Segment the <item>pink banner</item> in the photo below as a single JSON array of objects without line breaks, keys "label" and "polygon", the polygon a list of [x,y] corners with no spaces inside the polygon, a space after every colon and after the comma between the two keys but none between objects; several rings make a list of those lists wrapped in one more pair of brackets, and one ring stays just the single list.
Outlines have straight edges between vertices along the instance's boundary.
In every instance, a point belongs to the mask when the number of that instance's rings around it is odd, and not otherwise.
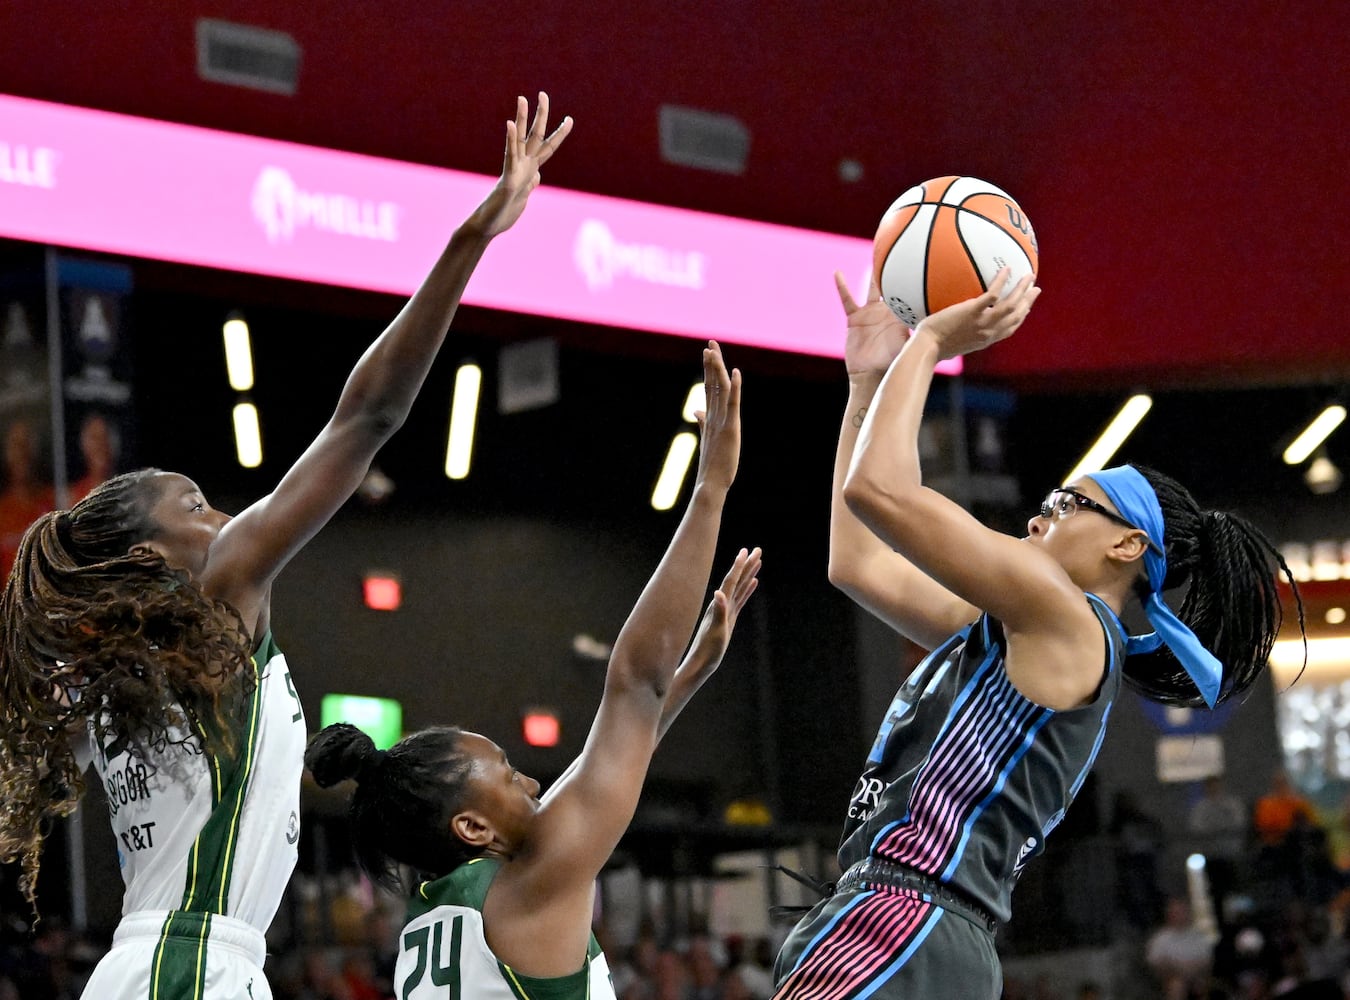
[{"label": "pink banner", "polygon": [[[38,242],[405,295],[415,289],[457,223],[481,200],[495,178],[0,95],[0,236]],[[469,305],[821,356],[841,356],[844,324],[831,275],[841,269],[859,289],[870,269],[871,241],[545,187],[536,192],[522,221],[489,250],[463,296]],[[960,371],[959,362],[939,370]]]}]

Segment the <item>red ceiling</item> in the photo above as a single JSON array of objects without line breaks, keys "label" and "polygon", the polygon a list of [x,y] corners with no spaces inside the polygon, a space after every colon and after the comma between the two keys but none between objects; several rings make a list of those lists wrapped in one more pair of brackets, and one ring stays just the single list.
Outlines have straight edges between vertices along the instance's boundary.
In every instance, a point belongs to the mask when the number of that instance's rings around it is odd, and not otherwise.
[{"label": "red ceiling", "polygon": [[[1069,386],[1138,377],[1218,384],[1331,380],[1350,376],[1350,342],[1341,299],[1350,291],[1350,241],[1338,231],[1350,162],[1349,5],[1342,0],[1193,4],[1067,2],[690,4],[465,2],[279,3],[274,0],[131,0],[94,4],[69,0],[6,0],[0,7],[0,91],[480,172],[492,171],[514,94],[549,89],[558,112],[574,115],[577,131],[545,176],[552,185],[865,236],[893,197],[917,180],[948,173],[973,173],[1011,190],[1037,225],[1045,295],[1020,336],[973,362],[976,373]],[[299,93],[292,98],[202,82],[195,72],[194,23],[200,15],[284,30],[303,48]],[[749,167],[739,178],[663,164],[657,148],[657,108],[666,102],[737,115],[752,133]],[[846,156],[862,162],[866,175],[854,185],[839,181],[836,165]]]}]

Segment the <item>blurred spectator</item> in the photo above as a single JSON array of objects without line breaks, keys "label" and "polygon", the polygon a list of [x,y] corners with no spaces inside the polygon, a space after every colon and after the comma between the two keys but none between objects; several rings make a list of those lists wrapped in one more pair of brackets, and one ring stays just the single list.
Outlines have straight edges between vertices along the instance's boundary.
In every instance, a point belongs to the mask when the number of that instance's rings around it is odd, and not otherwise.
[{"label": "blurred spectator", "polygon": [[659,953],[656,962],[654,1000],[689,1000],[690,974],[685,958],[673,949],[665,949]]},{"label": "blurred spectator", "polygon": [[79,446],[83,462],[84,474],[69,484],[69,505],[72,506],[91,492],[93,488],[114,475],[120,450],[120,434],[104,415],[96,411],[90,411],[83,419],[79,435]]},{"label": "blurred spectator", "polygon": [[726,944],[729,970],[734,972],[751,1000],[768,1000],[774,993],[773,968],[774,954],[771,942],[766,938],[757,938],[747,949],[745,940],[738,936],[727,938]]},{"label": "blurred spectator", "polygon": [[367,948],[352,948],[346,950],[343,955],[340,975],[350,1000],[387,1000],[393,993],[380,989],[375,980],[374,960]]},{"label": "blurred spectator", "polygon": [[1192,806],[1188,819],[1189,830],[1197,839],[1197,849],[1206,857],[1206,873],[1215,917],[1221,927],[1225,925],[1224,901],[1237,887],[1239,864],[1245,851],[1248,832],[1247,810],[1240,799],[1225,789],[1222,777],[1216,774],[1204,780],[1202,797]]},{"label": "blurred spectator", "polygon": [[329,949],[314,947],[306,950],[302,956],[301,1000],[351,1000],[345,983],[335,968]]},{"label": "blurred spectator", "polygon": [[708,938],[704,936],[697,936],[691,940],[687,956],[691,987],[687,994],[690,1000],[722,1000],[722,967]]},{"label": "blurred spectator", "polygon": [[612,978],[618,1000],[654,1000],[657,971],[661,952],[653,936],[648,932],[642,934],[629,950],[626,960],[620,962],[612,972]]},{"label": "blurred spectator", "polygon": [[387,910],[377,902],[365,916],[365,928],[366,946],[372,959],[372,975],[375,986],[383,995],[394,996],[393,984],[395,967],[398,955],[398,935],[401,928],[393,923]]},{"label": "blurred spectator", "polygon": [[30,422],[23,418],[16,418],[5,428],[0,457],[3,461],[0,495],[0,582],[7,578],[25,530],[37,517],[54,507],[52,487],[38,478],[38,436]]},{"label": "blurred spectator", "polygon": [[1286,844],[1289,835],[1300,818],[1310,825],[1316,825],[1316,815],[1310,803],[1294,790],[1285,771],[1277,770],[1273,775],[1269,791],[1257,800],[1252,814],[1256,834],[1265,847],[1278,848]]},{"label": "blurred spectator", "polygon": [[82,985],[73,974],[69,957],[73,941],[63,922],[57,917],[47,917],[37,923],[29,946],[17,955],[10,974],[15,991],[24,1000],[73,1000],[80,995]]},{"label": "blurred spectator", "polygon": [[1210,976],[1214,943],[1208,935],[1193,924],[1189,905],[1182,897],[1170,897],[1166,903],[1164,924],[1148,938],[1144,960],[1161,987],[1165,1000],[1188,1000],[1202,996]]}]

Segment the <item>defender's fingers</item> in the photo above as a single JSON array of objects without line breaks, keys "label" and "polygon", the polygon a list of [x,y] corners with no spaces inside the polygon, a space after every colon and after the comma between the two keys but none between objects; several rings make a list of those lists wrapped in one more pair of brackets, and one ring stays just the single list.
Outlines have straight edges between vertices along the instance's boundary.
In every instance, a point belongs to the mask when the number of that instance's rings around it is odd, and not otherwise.
[{"label": "defender's fingers", "polygon": [[847,315],[857,310],[858,306],[849,289],[845,277],[841,271],[836,270],[834,273],[834,279],[841,303]]}]

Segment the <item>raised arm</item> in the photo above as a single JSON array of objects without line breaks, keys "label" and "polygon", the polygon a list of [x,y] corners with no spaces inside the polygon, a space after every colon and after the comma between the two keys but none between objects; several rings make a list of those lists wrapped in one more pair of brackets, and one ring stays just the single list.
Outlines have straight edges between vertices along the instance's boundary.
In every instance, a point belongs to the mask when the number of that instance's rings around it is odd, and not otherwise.
[{"label": "raised arm", "polygon": [[[758,574],[761,563],[761,551],[757,548],[748,552],[742,549],[711,600],[692,643],[675,672],[662,708],[657,731],[657,742],[661,740],[688,703],[720,666],[729,644],[741,611],[758,586]],[[581,764],[581,758],[576,758],[560,776],[552,788],[563,788],[565,779]],[[553,795],[551,789],[544,799]]]},{"label": "raised arm", "polygon": [[884,542],[949,591],[1002,621],[1008,644],[1007,668],[1010,678],[1024,695],[1050,708],[1067,709],[1082,703],[1099,682],[1104,651],[1101,627],[1080,590],[1057,561],[1042,549],[988,528],[953,501],[922,485],[917,443],[923,404],[938,360],[974,351],[1011,335],[1020,326],[1037,295],[1028,276],[1000,300],[1007,273],[1003,271],[987,293],[934,314],[922,322],[890,367],[864,420],[842,493],[848,509]]},{"label": "raised arm", "polygon": [[343,389],[332,418],[272,493],[250,506],[222,530],[214,545],[202,584],[208,593],[233,603],[258,634],[266,628],[268,587],[277,573],[355,491],[378,450],[404,421],[444,340],[466,284],[490,241],[515,223],[540,179],[539,171],[571,131],[570,117],[548,135],[548,96],[541,92],[533,124],[527,129],[528,103],[518,97],[515,119],[508,122],[502,175],[486,198],[454,232],[449,243],[415,294],[356,364]]},{"label": "raised arm", "polygon": [[[906,330],[872,285],[866,303],[859,307],[851,295],[842,274],[835,272],[835,282],[847,317],[845,360],[850,392],[839,434],[832,486],[828,577],[830,582],[888,625],[925,648],[932,648],[979,615],[978,609],[926,575],[859,520],[844,501],[844,486],[862,425],[887,370],[909,338]],[[921,411],[925,391],[918,398]]]},{"label": "raised arm", "polygon": [[[663,708],[699,615],[715,551],[724,502],[739,462],[741,373],[727,373],[719,348],[712,343],[703,355],[708,407],[701,419],[702,446],[692,495],[671,543],[616,640],[607,671],[604,693],[579,761],[549,791],[535,819],[527,845],[498,875],[484,913],[495,937],[489,942],[503,954],[530,943],[543,966],[549,958],[539,948],[561,960],[576,951],[575,933],[588,934],[593,882],[632,818],[658,737]],[[747,597],[759,564],[758,553],[741,552],[731,575],[733,592],[714,599],[714,609],[739,591]]]}]

